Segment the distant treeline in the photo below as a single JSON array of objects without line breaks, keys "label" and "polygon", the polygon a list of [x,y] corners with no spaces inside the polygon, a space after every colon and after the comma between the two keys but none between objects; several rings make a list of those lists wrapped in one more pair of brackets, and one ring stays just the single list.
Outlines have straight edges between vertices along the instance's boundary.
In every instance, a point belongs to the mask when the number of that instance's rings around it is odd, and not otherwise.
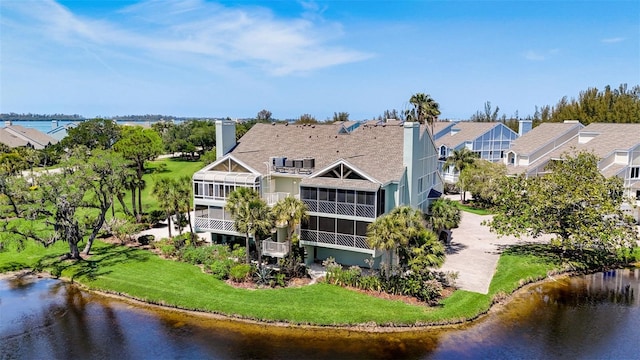
[{"label": "distant treeline", "polygon": [[21,114],[15,113],[0,113],[0,120],[7,121],[5,120],[20,121],[45,121],[49,120],[72,121],[80,121],[86,119],[82,116],[77,114],[70,115],[64,114],[31,114],[33,113]]},{"label": "distant treeline", "polygon": [[[66,114],[34,114],[30,113],[24,114],[20,114],[11,112],[13,113],[0,113],[0,121],[4,121],[8,120],[15,121],[49,121],[53,120],[66,121],[81,121],[90,119],[77,114],[70,115]],[[105,117],[99,116],[94,118],[99,118],[120,121],[143,121],[147,122],[170,121],[203,120],[208,119],[214,120],[223,119],[225,118],[203,118],[183,117],[179,117],[168,115],[158,115],[149,114],[145,115],[129,115]]]}]

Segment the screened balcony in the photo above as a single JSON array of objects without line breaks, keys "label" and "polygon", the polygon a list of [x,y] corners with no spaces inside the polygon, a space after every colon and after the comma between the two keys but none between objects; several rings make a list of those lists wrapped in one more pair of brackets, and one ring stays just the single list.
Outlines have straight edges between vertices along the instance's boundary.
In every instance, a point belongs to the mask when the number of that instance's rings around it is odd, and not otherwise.
[{"label": "screened balcony", "polygon": [[225,211],[223,207],[217,206],[196,205],[196,208],[194,214],[194,222],[196,230],[201,231],[222,232],[231,234],[235,234],[237,233],[234,227],[234,223],[233,219],[229,213]]},{"label": "screened balcony", "polygon": [[367,242],[366,234],[367,228],[370,222],[317,216],[309,216],[308,220],[301,224],[301,229],[300,238],[303,243],[309,245],[319,245],[323,244],[354,248],[371,250]]},{"label": "screened balcony", "polygon": [[307,206],[310,212],[352,216],[368,218],[375,218],[383,212],[384,206],[384,190],[372,191],[341,189],[306,187],[301,187],[301,199]]},{"label": "screened balcony", "polygon": [[240,187],[251,188],[260,191],[260,176],[249,173],[235,173],[216,171],[196,172],[193,177],[194,199],[216,200],[223,201],[228,197],[230,193]]}]

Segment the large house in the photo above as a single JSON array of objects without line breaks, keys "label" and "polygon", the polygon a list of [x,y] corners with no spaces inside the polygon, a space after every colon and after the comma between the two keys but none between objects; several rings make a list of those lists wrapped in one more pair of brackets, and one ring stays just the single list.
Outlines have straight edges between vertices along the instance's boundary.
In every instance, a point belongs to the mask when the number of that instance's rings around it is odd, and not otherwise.
[{"label": "large house", "polygon": [[10,121],[6,121],[4,127],[0,129],[0,142],[10,148],[21,147],[29,147],[38,150],[42,149],[50,145],[58,142],[58,140],[36,129],[28,128],[18,125],[13,125]]},{"label": "large house", "polygon": [[[452,166],[444,167],[447,158],[452,155],[454,151],[466,148],[478,155],[478,158],[493,162],[501,162],[504,154],[510,147],[512,141],[518,138],[519,134],[515,132],[501,122],[471,122],[464,121],[460,122],[434,122],[434,138],[439,157],[439,166],[443,179],[447,183],[454,184],[458,181],[459,172],[455,170]],[[520,121],[520,133],[526,133],[531,127],[531,122],[527,120]]]},{"label": "large house", "polygon": [[[513,142],[512,147],[506,153],[504,160],[510,175],[522,174],[528,177],[546,173],[549,162],[560,159],[563,155],[583,151],[591,152],[600,158],[598,165],[600,172],[607,177],[617,176],[623,179],[626,196],[636,201],[636,205],[640,207],[640,124],[594,123],[584,126],[577,121],[566,121],[562,123],[543,123],[526,134]],[[640,219],[639,208],[629,209],[636,219]]]},{"label": "large house", "polygon": [[[304,247],[306,263],[333,257],[342,264],[366,266],[365,260],[374,258],[378,264],[382,253],[369,247],[366,240],[366,227],[379,216],[400,205],[408,205],[426,212],[431,202],[441,196],[443,184],[437,169],[437,152],[426,126],[411,122],[390,121],[383,122],[340,122],[326,125],[256,124],[236,144],[235,135],[235,123],[230,121],[216,121],[217,160],[194,174],[195,225],[198,231],[211,233],[211,241],[224,242],[230,237],[243,236],[234,230],[233,219],[224,209],[228,193],[239,187],[249,187],[257,190],[270,206],[289,195],[302,200],[309,208],[309,219],[299,229],[300,245]],[[283,236],[274,235],[272,240],[264,241],[265,255],[280,257],[288,252]]]}]

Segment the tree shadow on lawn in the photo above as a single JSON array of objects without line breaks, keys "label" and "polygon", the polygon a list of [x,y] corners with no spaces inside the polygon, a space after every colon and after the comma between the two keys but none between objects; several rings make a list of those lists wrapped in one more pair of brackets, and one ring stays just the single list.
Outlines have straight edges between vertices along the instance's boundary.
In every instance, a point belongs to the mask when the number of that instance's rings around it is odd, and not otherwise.
[{"label": "tree shadow on lawn", "polygon": [[48,255],[41,258],[34,268],[38,269],[51,268],[51,274],[55,277],[59,277],[65,271],[71,272],[71,282],[79,278],[86,278],[90,280],[95,280],[98,276],[106,275],[112,272],[109,268],[119,263],[131,261],[143,262],[148,261],[152,254],[148,252],[125,246],[112,244],[100,247],[94,250],[89,258],[84,258],[81,260],[61,260],[59,255]]},{"label": "tree shadow on lawn", "polygon": [[567,249],[560,246],[546,243],[523,243],[511,245],[497,245],[498,251],[509,255],[532,256],[559,267],[563,266],[567,266],[572,270],[579,270],[600,269],[624,265],[624,262],[614,254],[594,249]]}]

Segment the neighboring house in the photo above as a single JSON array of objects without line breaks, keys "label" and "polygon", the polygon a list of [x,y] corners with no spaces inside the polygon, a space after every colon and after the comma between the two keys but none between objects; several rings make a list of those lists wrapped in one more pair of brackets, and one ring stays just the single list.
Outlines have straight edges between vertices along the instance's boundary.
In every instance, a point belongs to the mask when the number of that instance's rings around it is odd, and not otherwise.
[{"label": "neighboring house", "polygon": [[[504,159],[509,174],[523,174],[528,177],[535,176],[546,173],[549,162],[561,159],[564,154],[569,154],[579,151],[585,151],[592,152],[601,159],[598,164],[601,173],[607,177],[617,176],[623,179],[625,195],[636,200],[636,206],[640,206],[640,124],[594,123],[584,126],[577,121],[566,121],[562,123],[543,123],[514,142]],[[639,208],[629,209],[637,220],[640,220]]]},{"label": "neighboring house", "polygon": [[11,148],[24,146],[39,150],[44,148],[49,145],[57,143],[58,140],[33,128],[28,128],[18,125],[12,125],[11,122],[6,122],[4,127],[0,129],[0,142],[10,147]]},{"label": "neighboring house", "polygon": [[66,137],[70,128],[75,128],[79,124],[76,122],[67,123],[60,126],[57,120],[52,120],[52,129],[46,133],[48,135],[54,138],[59,141],[60,141],[65,137]]},{"label": "neighboring house", "polygon": [[[210,232],[212,241],[223,242],[234,236],[243,236],[234,230],[232,217],[224,210],[227,196],[237,187],[249,187],[257,190],[270,206],[291,195],[303,201],[309,208],[309,220],[303,223],[300,230],[300,245],[304,247],[306,264],[333,256],[341,264],[366,266],[365,260],[373,257],[379,263],[382,252],[369,248],[366,239],[366,227],[379,216],[400,205],[408,205],[426,212],[431,202],[440,197],[444,186],[437,170],[437,153],[426,127],[417,123],[392,121],[381,123],[342,122],[324,125],[256,124],[235,144],[235,123],[228,121],[216,121],[217,160],[193,175],[196,230]],[[265,255],[280,257],[286,255],[287,249],[282,232],[278,231],[273,240],[264,242]]]},{"label": "neighboring house", "polygon": [[[447,158],[452,155],[454,151],[466,148],[477,154],[479,158],[493,162],[497,162],[502,161],[504,154],[510,147],[512,141],[518,138],[519,134],[515,132],[501,122],[463,122],[454,123],[438,122],[434,123],[434,135],[435,142],[439,155],[439,166],[444,182],[454,184],[457,182],[459,174],[452,166],[444,167]],[[521,133],[528,131],[531,127],[531,122],[522,120],[520,124]]]}]

